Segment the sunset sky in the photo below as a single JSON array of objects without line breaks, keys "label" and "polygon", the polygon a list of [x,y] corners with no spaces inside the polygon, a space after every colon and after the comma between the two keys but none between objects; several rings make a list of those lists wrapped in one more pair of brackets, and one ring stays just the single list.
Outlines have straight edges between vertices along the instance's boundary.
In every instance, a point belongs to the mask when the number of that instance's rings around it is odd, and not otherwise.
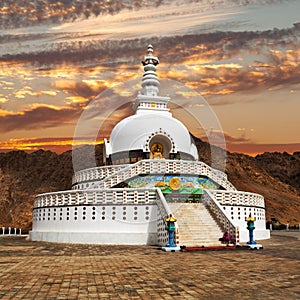
[{"label": "sunset sky", "polygon": [[[42,149],[55,151],[59,153],[72,148],[75,127],[83,113],[89,109],[94,112],[94,118],[101,121],[102,126],[98,135],[98,142],[109,135],[110,130],[121,119],[132,114],[131,105],[139,89],[143,70],[140,62],[146,51],[148,44],[152,44],[160,62],[157,72],[162,84],[160,95],[169,94],[172,100],[174,115],[184,123],[194,135],[207,140],[208,134],[225,136],[228,151],[253,155],[267,151],[300,152],[300,1],[296,0],[174,0],[111,1],[89,0],[5,0],[0,3],[0,152],[18,149],[30,151]],[[221,128],[211,124],[201,130],[183,111],[187,109],[200,122],[208,105],[218,118]],[[89,143],[90,136],[79,136],[78,143]]]}]

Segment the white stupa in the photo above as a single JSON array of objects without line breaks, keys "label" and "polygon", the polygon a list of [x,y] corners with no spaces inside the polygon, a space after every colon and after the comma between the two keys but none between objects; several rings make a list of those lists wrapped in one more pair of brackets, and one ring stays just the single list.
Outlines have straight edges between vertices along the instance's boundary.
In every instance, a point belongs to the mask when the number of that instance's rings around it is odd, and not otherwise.
[{"label": "white stupa", "polygon": [[29,237],[33,240],[70,243],[113,244],[141,244],[164,245],[168,242],[165,219],[170,213],[177,219],[176,226],[175,241],[177,245],[196,246],[220,245],[219,239],[224,231],[230,232],[232,239],[237,243],[248,241],[248,232],[245,218],[251,214],[255,219],[255,239],[266,239],[270,237],[269,231],[265,228],[265,209],[263,196],[257,194],[239,191],[229,182],[225,173],[214,169],[202,162],[198,161],[198,152],[187,128],[171,114],[167,106],[170,97],[159,96],[159,82],[156,72],[159,59],[153,55],[153,47],[149,44],[147,54],[143,59],[144,73],[142,80],[142,87],[133,104],[135,114],[119,122],[112,131],[109,139],[105,139],[104,150],[104,166],[76,172],[73,177],[72,190],[42,194],[35,197],[33,216],[33,227]]}]

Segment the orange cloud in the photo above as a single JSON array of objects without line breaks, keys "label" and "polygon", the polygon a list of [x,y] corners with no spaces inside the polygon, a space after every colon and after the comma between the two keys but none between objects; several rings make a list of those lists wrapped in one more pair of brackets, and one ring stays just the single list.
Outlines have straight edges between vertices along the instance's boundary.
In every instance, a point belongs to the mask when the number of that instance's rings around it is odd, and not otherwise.
[{"label": "orange cloud", "polygon": [[77,82],[72,80],[56,80],[52,85],[53,88],[60,90],[66,93],[70,93],[75,96],[79,97],[83,100],[84,98],[87,101],[93,97],[94,97],[109,87],[110,83],[102,80],[82,80],[81,82]]},{"label": "orange cloud", "polygon": [[201,92],[201,95],[205,96],[206,95],[226,95],[234,93],[235,91],[231,89],[221,89],[223,90],[213,91],[205,91]]},{"label": "orange cloud", "polygon": [[0,94],[0,103],[4,103],[8,101],[9,100],[5,97],[2,97],[4,96]]},{"label": "orange cloud", "polygon": [[[61,153],[72,149],[72,147],[78,147],[84,145],[93,145],[96,143],[90,139],[82,138],[74,141],[72,137],[60,137],[56,138],[50,137],[48,138],[30,138],[14,139],[10,139],[7,141],[0,142],[0,151],[4,152],[16,150],[21,150],[29,152],[36,151],[40,149],[46,150],[50,150],[59,153]],[[101,140],[96,142],[98,144],[104,143]]]},{"label": "orange cloud", "polygon": [[66,103],[69,104],[76,103],[80,103],[85,104],[87,101],[87,99],[83,97],[77,96],[69,96],[71,97],[66,97]]},{"label": "orange cloud", "polygon": [[7,116],[12,115],[15,113],[6,110],[2,110],[0,107],[0,117],[4,117]]},{"label": "orange cloud", "polygon": [[237,137],[233,136],[228,133],[221,131],[214,130],[210,130],[208,134],[209,134],[209,137],[205,136],[204,135],[200,137],[202,140],[208,142],[208,141],[212,144],[216,146],[224,147],[223,142],[225,138],[227,148],[231,145],[242,144],[246,143],[250,141],[248,138],[241,136],[243,137]]},{"label": "orange cloud", "polygon": [[204,68],[211,69],[218,69],[222,68],[237,69],[243,68],[243,66],[239,64],[234,63],[230,63],[224,64],[226,63],[223,63],[219,64],[205,64],[191,66],[191,68],[197,71],[198,71]]},{"label": "orange cloud", "polygon": [[39,91],[33,92],[31,87],[25,86],[20,90],[15,92],[15,97],[21,99],[25,98],[27,96],[31,96],[38,97],[42,95],[52,96],[53,97],[57,95],[57,92],[53,91]]},{"label": "orange cloud", "polygon": [[34,104],[28,109],[15,113],[5,113],[0,114],[0,132],[7,132],[17,130],[34,130],[37,128],[41,128],[60,127],[67,124],[75,123],[79,116],[82,111],[81,107],[76,105],[69,107],[57,107],[49,105],[41,104]]},{"label": "orange cloud", "polygon": [[[238,131],[242,133],[242,136],[237,137],[225,132],[215,131],[217,130],[211,130],[210,133],[209,141],[214,145],[222,147],[223,145],[219,143],[223,135],[226,141],[226,150],[230,152],[235,152],[247,154],[251,156],[255,156],[262,153],[267,152],[285,152],[292,153],[300,151],[300,143],[276,144],[270,144],[256,143],[251,141],[250,138],[245,137],[245,128],[237,128]],[[207,136],[202,135],[200,137],[202,140],[207,142],[208,140]],[[253,133],[253,128],[249,130]]]}]

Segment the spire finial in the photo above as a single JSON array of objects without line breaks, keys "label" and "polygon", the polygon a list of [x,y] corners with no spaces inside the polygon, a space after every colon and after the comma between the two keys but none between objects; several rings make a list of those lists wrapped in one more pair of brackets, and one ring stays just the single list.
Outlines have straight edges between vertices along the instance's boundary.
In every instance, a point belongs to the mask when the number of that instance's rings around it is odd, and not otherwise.
[{"label": "spire finial", "polygon": [[147,50],[147,54],[142,61],[142,64],[145,66],[149,64],[151,64],[155,66],[159,64],[159,59],[157,57],[153,56],[153,46],[150,44],[149,43]]},{"label": "spire finial", "polygon": [[147,55],[143,58],[142,63],[144,67],[144,73],[142,81],[142,94],[150,96],[156,96],[158,95],[158,91],[159,83],[156,72],[156,67],[159,63],[159,59],[157,57],[153,56],[153,46],[149,43],[147,50]]},{"label": "spire finial", "polygon": [[148,55],[152,55],[153,53],[153,47],[150,43],[148,46],[147,53],[148,51]]}]

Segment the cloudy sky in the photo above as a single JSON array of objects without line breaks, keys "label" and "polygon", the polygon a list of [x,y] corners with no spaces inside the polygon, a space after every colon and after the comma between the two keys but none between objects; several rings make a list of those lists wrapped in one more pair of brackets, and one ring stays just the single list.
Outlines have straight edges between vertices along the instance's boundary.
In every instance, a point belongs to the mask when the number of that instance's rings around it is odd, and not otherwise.
[{"label": "cloudy sky", "polygon": [[[171,95],[174,115],[187,125],[192,133],[206,140],[209,135],[225,135],[228,150],[235,152],[241,152],[253,155],[267,151],[300,151],[300,84],[300,22],[300,0],[141,0],[104,0],[2,0],[0,9],[0,151],[19,149],[31,151],[43,148],[61,152],[71,148],[76,124],[85,111],[92,110],[95,118],[103,122],[98,134],[98,140],[108,137],[111,129],[120,119],[132,114],[131,105],[138,91],[143,70],[140,61],[146,53],[147,45],[151,43],[161,62],[157,73],[162,83],[161,94]],[[205,115],[205,106],[209,106],[216,115],[220,126],[201,122]],[[82,135],[78,139],[77,143],[87,143],[90,137]],[[198,122],[191,122],[184,110],[188,110]],[[207,128],[199,128],[199,124]]]}]

